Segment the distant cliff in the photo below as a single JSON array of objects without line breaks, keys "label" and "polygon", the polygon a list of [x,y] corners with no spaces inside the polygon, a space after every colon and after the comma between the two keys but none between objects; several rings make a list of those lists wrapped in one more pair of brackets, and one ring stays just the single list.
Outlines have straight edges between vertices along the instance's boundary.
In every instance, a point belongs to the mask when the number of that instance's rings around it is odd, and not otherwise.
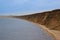
[{"label": "distant cliff", "polygon": [[42,25],[45,25],[47,28],[56,30],[60,30],[60,9],[56,9],[56,10],[49,11],[40,13],[31,14],[31,15],[19,16],[15,16],[16,18],[20,18],[28,20],[33,22],[38,23]]}]

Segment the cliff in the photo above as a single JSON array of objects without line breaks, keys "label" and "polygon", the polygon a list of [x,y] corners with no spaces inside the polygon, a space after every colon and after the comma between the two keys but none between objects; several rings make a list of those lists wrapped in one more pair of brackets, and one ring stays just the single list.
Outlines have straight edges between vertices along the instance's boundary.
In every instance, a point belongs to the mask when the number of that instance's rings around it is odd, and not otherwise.
[{"label": "cliff", "polygon": [[45,25],[47,28],[56,30],[60,30],[60,9],[56,9],[56,10],[49,11],[40,13],[31,14],[31,15],[19,16],[15,16],[16,18],[20,18],[28,20],[33,22],[38,23],[42,25]]}]

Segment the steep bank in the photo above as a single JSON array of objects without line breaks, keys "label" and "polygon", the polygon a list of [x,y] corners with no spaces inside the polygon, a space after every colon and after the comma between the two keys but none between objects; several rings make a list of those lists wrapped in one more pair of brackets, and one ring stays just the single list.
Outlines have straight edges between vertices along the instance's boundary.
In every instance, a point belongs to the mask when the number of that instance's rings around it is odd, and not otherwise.
[{"label": "steep bank", "polygon": [[60,9],[56,9],[56,10],[49,11],[41,13],[36,13],[31,15],[19,16],[15,16],[16,18],[20,18],[24,19],[37,23],[41,24],[46,26],[47,28],[56,30],[60,30]]}]

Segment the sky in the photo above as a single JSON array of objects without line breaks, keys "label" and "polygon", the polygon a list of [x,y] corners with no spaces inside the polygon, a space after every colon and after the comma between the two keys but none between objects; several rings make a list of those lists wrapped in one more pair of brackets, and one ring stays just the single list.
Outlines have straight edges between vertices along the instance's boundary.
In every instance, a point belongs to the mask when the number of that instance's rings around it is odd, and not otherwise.
[{"label": "sky", "polygon": [[56,9],[60,9],[60,0],[0,0],[0,15],[8,15],[6,14],[11,15],[24,14],[30,14],[35,12],[39,12],[43,11]]}]

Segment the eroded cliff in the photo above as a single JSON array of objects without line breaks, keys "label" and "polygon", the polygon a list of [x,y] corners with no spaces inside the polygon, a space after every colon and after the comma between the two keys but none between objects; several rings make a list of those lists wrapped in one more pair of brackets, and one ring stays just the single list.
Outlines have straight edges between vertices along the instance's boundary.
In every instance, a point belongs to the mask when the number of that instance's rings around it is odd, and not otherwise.
[{"label": "eroded cliff", "polygon": [[28,20],[33,22],[38,23],[42,25],[45,25],[47,28],[56,30],[60,30],[60,9],[56,9],[56,10],[49,11],[40,13],[31,14],[31,15],[19,16],[15,16],[16,18],[20,18]]}]

